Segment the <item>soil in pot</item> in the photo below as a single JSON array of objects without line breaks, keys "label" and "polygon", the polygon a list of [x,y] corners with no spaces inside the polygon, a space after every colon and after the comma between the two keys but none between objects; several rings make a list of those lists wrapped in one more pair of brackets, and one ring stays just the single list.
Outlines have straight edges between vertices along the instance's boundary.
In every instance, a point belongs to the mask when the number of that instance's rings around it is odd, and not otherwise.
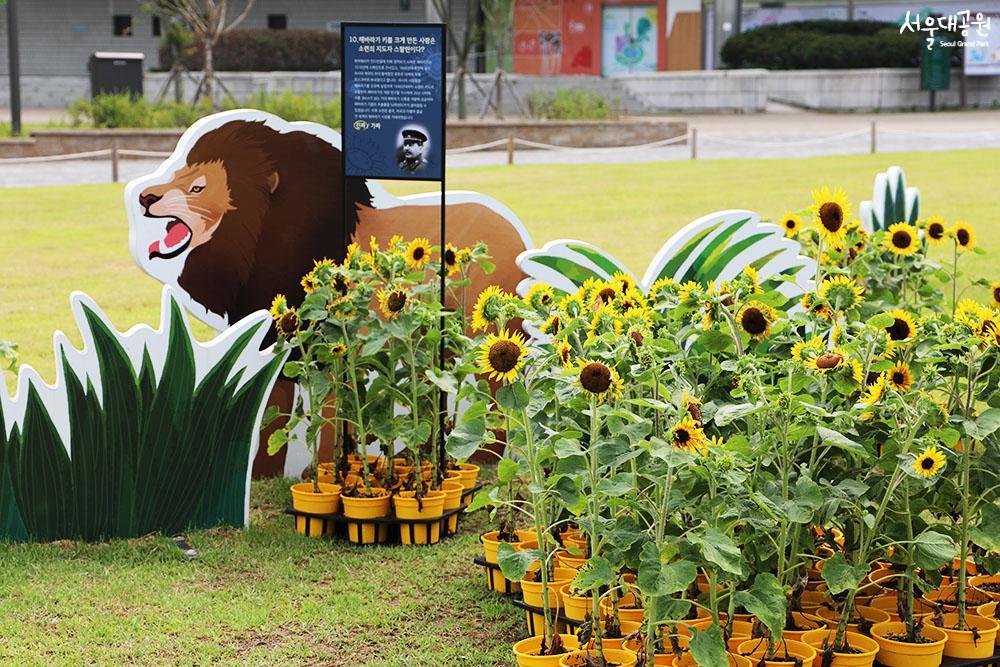
[{"label": "soil in pot", "polygon": [[622,649],[603,649],[604,663],[596,652],[585,650],[580,650],[564,655],[559,662],[560,667],[634,667],[638,661],[635,653]]}]

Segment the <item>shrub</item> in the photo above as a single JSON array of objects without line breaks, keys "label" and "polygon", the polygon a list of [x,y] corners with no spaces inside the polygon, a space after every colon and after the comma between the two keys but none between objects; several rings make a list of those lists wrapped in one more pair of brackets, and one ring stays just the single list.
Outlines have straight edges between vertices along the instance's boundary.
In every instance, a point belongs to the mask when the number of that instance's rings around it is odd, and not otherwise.
[{"label": "shrub", "polygon": [[[221,71],[322,71],[340,69],[340,33],[317,30],[237,30],[223,35],[213,51],[215,69]],[[182,58],[185,66],[192,70],[202,70],[204,61],[203,48],[197,46]],[[159,54],[160,69],[169,70],[173,64],[173,57],[168,47],[162,47]]]},{"label": "shrub", "polygon": [[923,36],[913,33],[900,34],[896,25],[873,21],[810,20],[762,27],[730,38],[722,48],[722,58],[728,66],[736,68],[796,69],[836,69],[890,67],[919,67],[923,43]]},{"label": "shrub", "polygon": [[560,88],[551,93],[537,90],[528,96],[529,113],[532,117],[559,120],[598,119],[612,119],[620,116],[620,98],[613,98],[610,102],[599,94],[579,88]]},{"label": "shrub", "polygon": [[[167,100],[153,102],[125,94],[98,95],[92,99],[79,99],[68,105],[73,127],[116,128],[179,128],[189,126],[200,118],[213,112],[207,99],[194,106]],[[338,129],[340,125],[340,98],[325,101],[308,93],[298,94],[286,91],[272,96],[261,92],[244,102],[231,99],[225,100],[221,106],[223,110],[251,107],[272,113],[290,121],[312,121]]]}]

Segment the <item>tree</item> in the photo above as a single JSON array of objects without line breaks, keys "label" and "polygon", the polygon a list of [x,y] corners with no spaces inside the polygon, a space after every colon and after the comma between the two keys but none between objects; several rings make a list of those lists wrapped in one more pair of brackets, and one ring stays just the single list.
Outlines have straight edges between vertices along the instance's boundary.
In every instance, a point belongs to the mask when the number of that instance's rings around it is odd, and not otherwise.
[{"label": "tree", "polygon": [[448,95],[449,103],[457,89],[458,99],[458,117],[463,120],[466,116],[466,96],[465,83],[467,76],[479,89],[482,94],[486,93],[470,75],[468,61],[474,46],[480,38],[481,28],[478,22],[480,13],[480,0],[466,0],[466,15],[463,29],[460,35],[456,29],[452,14],[450,0],[433,0],[433,6],[436,13],[442,22],[446,23],[448,36],[457,61],[451,90]]},{"label": "tree", "polygon": [[[186,0],[153,0],[147,4],[147,11],[163,16],[176,17],[187,23],[202,49],[204,58],[203,75],[194,97],[194,104],[204,95],[215,105],[215,83],[222,83],[215,78],[213,50],[221,37],[241,24],[254,6],[256,0]],[[232,4],[234,9],[242,3],[243,7],[232,21],[227,24],[227,14]]]}]

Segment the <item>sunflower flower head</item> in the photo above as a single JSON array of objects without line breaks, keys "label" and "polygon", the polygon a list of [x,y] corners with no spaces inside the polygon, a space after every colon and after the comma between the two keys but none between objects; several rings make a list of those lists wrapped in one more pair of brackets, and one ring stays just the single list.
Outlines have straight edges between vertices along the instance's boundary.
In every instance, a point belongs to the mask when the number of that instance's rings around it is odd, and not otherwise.
[{"label": "sunflower flower head", "polygon": [[559,343],[556,348],[556,352],[561,366],[564,368],[574,368],[573,349],[569,342],[564,340]]},{"label": "sunflower flower head", "polygon": [[927,479],[931,478],[941,470],[946,464],[946,456],[935,446],[931,446],[915,456],[913,462],[913,469],[917,475]]},{"label": "sunflower flower head", "polygon": [[870,384],[867,387],[860,398],[859,403],[870,408],[881,401],[885,394],[887,382],[886,374],[882,373]]},{"label": "sunflower flower head", "polygon": [[709,441],[700,425],[693,419],[689,416],[685,416],[679,423],[675,424],[671,430],[672,441],[675,451],[685,450],[691,453],[704,455],[707,454],[707,449]]},{"label": "sunflower flower head", "polygon": [[887,313],[894,318],[893,324],[884,329],[894,344],[899,344],[915,337],[918,331],[917,325],[913,316],[909,313],[900,309],[893,309]]},{"label": "sunflower flower head", "polygon": [[814,202],[810,207],[816,227],[826,246],[838,250],[843,248],[847,226],[851,216],[851,208],[845,192],[839,188],[832,192],[825,185],[823,188],[812,193]]},{"label": "sunflower flower head", "polygon": [[798,215],[790,212],[781,218],[780,224],[787,238],[793,238],[797,236],[803,225],[802,218]]},{"label": "sunflower flower head", "polygon": [[407,304],[409,299],[406,291],[402,289],[380,289],[377,293],[377,298],[380,310],[385,318],[389,320],[394,319],[400,315]]},{"label": "sunflower flower head", "polygon": [[621,396],[623,392],[623,383],[618,373],[615,369],[597,361],[587,361],[582,359],[577,361],[579,369],[577,384],[593,397],[602,402],[607,399],[613,399]]},{"label": "sunflower flower head", "polygon": [[791,349],[791,358],[797,361],[810,362],[824,352],[824,342],[821,337],[816,336],[806,341],[800,341],[795,343]]},{"label": "sunflower flower head", "polygon": [[460,264],[458,260],[458,249],[452,243],[447,243],[442,254],[442,259],[444,268],[447,275],[452,275],[460,270]]},{"label": "sunflower flower head", "polygon": [[826,301],[835,312],[848,312],[861,304],[865,288],[857,284],[856,279],[841,275],[824,278],[816,294]]},{"label": "sunflower flower head", "polygon": [[506,316],[509,304],[513,301],[513,297],[498,286],[492,285],[484,289],[480,294],[473,308],[471,324],[474,331],[486,331],[490,325],[498,324],[500,320]]},{"label": "sunflower flower head", "polygon": [[506,384],[514,381],[524,364],[525,357],[530,353],[525,344],[525,338],[520,333],[504,331],[499,334],[490,334],[480,347],[479,362],[479,371],[491,379]]},{"label": "sunflower flower head", "polygon": [[270,307],[269,312],[272,318],[276,321],[280,320],[281,316],[289,310],[287,299],[284,294],[278,293],[274,298]]},{"label": "sunflower flower head", "polygon": [[967,252],[973,250],[976,245],[976,235],[974,230],[971,226],[964,222],[958,222],[951,228],[951,234],[959,252]]},{"label": "sunflower flower head", "polygon": [[924,223],[925,235],[928,241],[932,245],[937,245],[943,243],[947,237],[947,231],[943,217],[939,216],[934,216],[927,219]]},{"label": "sunflower flower head", "polygon": [[431,246],[430,242],[427,238],[419,237],[413,239],[406,247],[405,251],[407,263],[411,268],[422,268],[427,265],[431,258]]},{"label": "sunflower flower head", "polygon": [[553,305],[555,298],[553,289],[547,284],[543,282],[535,282],[528,290],[523,299],[526,304],[535,310],[541,312],[548,312],[548,309]]},{"label": "sunflower flower head", "polygon": [[771,307],[757,300],[752,300],[740,309],[736,318],[739,328],[753,339],[762,340],[770,334],[770,328],[777,318],[777,312]]},{"label": "sunflower flower head", "polygon": [[889,386],[902,393],[908,392],[912,384],[912,375],[909,366],[904,362],[900,361],[892,368],[886,372],[886,380]]},{"label": "sunflower flower head", "polygon": [[989,288],[992,301],[995,308],[1000,308],[1000,282],[992,282]]},{"label": "sunflower flower head", "polygon": [[898,256],[910,256],[917,252],[921,245],[918,236],[918,231],[916,227],[904,222],[897,222],[889,227],[883,242],[883,248],[889,252]]}]

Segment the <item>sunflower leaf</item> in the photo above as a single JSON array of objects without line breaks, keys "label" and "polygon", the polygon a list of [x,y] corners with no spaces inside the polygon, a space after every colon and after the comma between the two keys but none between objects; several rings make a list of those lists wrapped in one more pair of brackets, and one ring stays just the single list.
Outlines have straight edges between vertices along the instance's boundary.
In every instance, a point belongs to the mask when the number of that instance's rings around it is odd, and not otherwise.
[{"label": "sunflower leaf", "polygon": [[704,667],[728,667],[729,660],[721,629],[717,624],[713,624],[706,630],[693,629],[690,644],[691,656],[697,665]]},{"label": "sunflower leaf", "polygon": [[860,444],[837,431],[820,426],[816,426],[816,431],[823,443],[837,447],[846,451],[865,456],[867,453],[864,447]]},{"label": "sunflower leaf", "polygon": [[950,537],[941,533],[931,530],[926,530],[914,538],[914,555],[917,566],[925,570],[934,570],[950,563],[957,553],[957,547]]},{"label": "sunflower leaf", "polygon": [[523,382],[517,381],[507,385],[503,386],[498,389],[496,393],[497,404],[508,414],[520,412],[527,408],[530,402],[529,396]]},{"label": "sunflower leaf", "polygon": [[542,559],[542,550],[536,549],[517,551],[510,543],[500,543],[497,557],[501,570],[506,578],[517,581],[523,578],[532,564]]},{"label": "sunflower leaf", "polygon": [[823,579],[827,584],[832,595],[838,595],[844,591],[856,588],[864,577],[863,573],[849,563],[840,551],[826,560],[823,566],[822,573]]}]

